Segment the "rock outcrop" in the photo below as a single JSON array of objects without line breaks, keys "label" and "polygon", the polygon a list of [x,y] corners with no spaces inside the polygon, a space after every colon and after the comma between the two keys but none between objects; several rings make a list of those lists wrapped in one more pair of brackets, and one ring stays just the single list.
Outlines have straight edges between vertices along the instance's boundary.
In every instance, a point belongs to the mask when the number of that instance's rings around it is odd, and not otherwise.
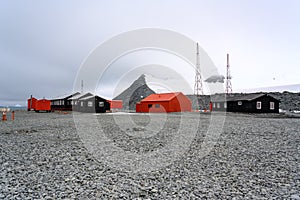
[{"label": "rock outcrop", "polygon": [[118,96],[113,99],[116,100],[122,100],[123,102],[123,109],[126,110],[135,110],[135,106],[137,102],[142,101],[140,100],[150,95],[151,94],[156,93],[151,89],[150,89],[146,83],[145,76],[144,74],[142,75],[130,85],[130,87],[125,90],[120,94]]}]

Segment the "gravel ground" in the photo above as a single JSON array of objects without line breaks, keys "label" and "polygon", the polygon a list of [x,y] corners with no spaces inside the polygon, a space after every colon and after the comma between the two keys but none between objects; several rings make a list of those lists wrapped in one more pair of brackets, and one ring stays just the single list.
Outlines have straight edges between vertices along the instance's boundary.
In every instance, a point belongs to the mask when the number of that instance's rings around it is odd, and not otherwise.
[{"label": "gravel ground", "polygon": [[[72,114],[16,112],[15,121],[0,122],[0,151],[1,155],[0,182],[0,199],[59,199],[63,198],[116,199],[260,199],[300,199],[300,164],[299,160],[300,148],[300,119],[285,118],[257,115],[233,114],[227,114],[225,124],[219,137],[213,139],[216,143],[207,156],[201,156],[201,149],[207,135],[211,116],[207,114],[200,115],[200,125],[190,143],[185,143],[188,147],[177,159],[165,166],[152,171],[144,171],[131,172],[106,164],[104,160],[96,159],[86,146],[77,132]],[[118,115],[118,124],[113,114],[102,114],[95,117],[101,125],[101,132],[115,145],[126,152],[141,155],[145,155],[162,148],[166,148],[174,135],[180,131],[182,116],[187,118],[184,131],[189,132],[197,121],[198,114],[194,114],[142,115]],[[75,115],[86,119],[90,115],[77,113]],[[129,118],[135,125],[131,126],[126,122]],[[158,129],[159,122],[166,120],[164,124]],[[152,136],[145,137],[145,133]]]}]

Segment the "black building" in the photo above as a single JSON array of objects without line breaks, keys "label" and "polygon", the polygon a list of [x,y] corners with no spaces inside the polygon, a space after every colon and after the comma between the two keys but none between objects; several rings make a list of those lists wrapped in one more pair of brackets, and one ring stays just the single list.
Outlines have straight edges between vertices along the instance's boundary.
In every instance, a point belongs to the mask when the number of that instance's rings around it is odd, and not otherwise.
[{"label": "black building", "polygon": [[259,93],[255,93],[257,94],[243,94],[232,96],[228,96],[225,98],[220,98],[216,97],[211,100],[212,106],[212,111],[221,111],[234,112],[255,113],[279,113],[279,103],[280,101],[273,97],[267,94]]},{"label": "black building", "polygon": [[78,111],[82,112],[93,113],[104,113],[108,110],[110,110],[110,103],[105,99],[101,97],[97,96],[87,96],[87,97],[79,99],[79,107]]},{"label": "black building", "polygon": [[63,111],[72,111],[72,106],[70,98],[79,94],[81,93],[77,92],[76,93],[62,96],[58,97],[56,97],[50,100],[51,108],[52,111],[58,110]]},{"label": "black building", "polygon": [[79,102],[81,101],[79,100],[84,98],[93,96],[93,94],[89,93],[82,94],[78,93],[80,94],[74,95],[74,96],[69,98],[68,100],[69,100],[72,107],[73,111],[79,111],[80,113],[82,106],[83,108],[83,102]]}]

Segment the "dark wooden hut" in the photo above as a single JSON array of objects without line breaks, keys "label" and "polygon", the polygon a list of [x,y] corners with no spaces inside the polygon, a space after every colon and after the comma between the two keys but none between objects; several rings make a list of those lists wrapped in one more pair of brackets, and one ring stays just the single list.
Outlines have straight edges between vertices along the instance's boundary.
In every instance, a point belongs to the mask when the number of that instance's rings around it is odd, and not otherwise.
[{"label": "dark wooden hut", "polygon": [[83,107],[83,102],[81,101],[80,103],[80,100],[84,98],[93,96],[93,94],[89,93],[82,94],[78,93],[80,94],[74,95],[74,96],[69,98],[68,101],[69,99],[70,103],[72,106],[73,111],[77,111],[80,112],[82,107]]},{"label": "dark wooden hut", "polygon": [[79,111],[81,112],[94,113],[104,113],[108,110],[110,110],[110,103],[105,99],[101,97],[97,96],[87,96],[87,97],[79,99],[79,103],[80,107]]},{"label": "dark wooden hut", "polygon": [[257,93],[253,94],[243,94],[232,96],[226,97],[228,98],[213,98],[211,101],[212,107],[212,111],[222,111],[233,112],[254,113],[279,113],[279,100],[270,95],[261,93]]}]

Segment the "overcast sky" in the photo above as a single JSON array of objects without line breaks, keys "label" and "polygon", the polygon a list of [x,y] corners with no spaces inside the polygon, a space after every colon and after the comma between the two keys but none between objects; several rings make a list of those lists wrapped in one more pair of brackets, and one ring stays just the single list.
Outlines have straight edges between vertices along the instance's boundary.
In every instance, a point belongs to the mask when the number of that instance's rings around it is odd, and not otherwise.
[{"label": "overcast sky", "polygon": [[[182,0],[148,0],[142,1],[138,0],[76,1],[70,0],[28,1],[2,0],[0,4],[0,67],[1,71],[0,86],[0,105],[13,105],[18,104],[25,105],[26,100],[31,94],[39,98],[45,97],[50,98],[68,93],[73,90],[73,84],[80,67],[91,51],[99,45],[114,36],[124,32],[146,27],[166,29],[180,33],[198,42],[214,63],[218,70],[219,74],[225,75],[226,53],[230,54],[233,91],[240,91],[244,89],[299,84],[300,70],[300,0],[223,0],[190,1]],[[119,77],[113,75],[115,71],[111,70],[111,79],[107,80],[120,85]],[[193,88],[194,73],[187,73],[188,79],[187,83]],[[179,75],[187,70],[176,68],[175,74]],[[168,72],[165,76],[154,80],[168,80]],[[136,76],[144,71],[140,70],[134,70]],[[150,74],[146,78],[150,79],[155,76]],[[104,93],[99,95],[109,96],[111,94]],[[157,65],[152,69],[160,69]],[[126,88],[126,80],[122,86]],[[118,62],[120,68],[123,64]]]}]

